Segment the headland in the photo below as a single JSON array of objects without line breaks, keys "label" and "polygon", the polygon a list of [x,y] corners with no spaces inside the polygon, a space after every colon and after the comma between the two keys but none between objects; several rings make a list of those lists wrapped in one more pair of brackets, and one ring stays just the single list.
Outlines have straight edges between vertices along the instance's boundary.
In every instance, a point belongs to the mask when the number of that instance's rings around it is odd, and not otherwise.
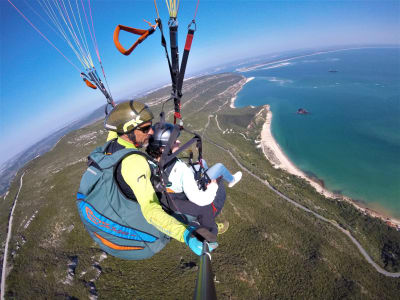
[{"label": "headland", "polygon": [[349,197],[340,194],[336,194],[324,187],[321,181],[308,175],[297,167],[287,156],[282,150],[274,138],[271,131],[272,113],[269,105],[264,105],[263,109],[266,109],[266,118],[261,133],[261,148],[266,158],[275,168],[279,168],[286,171],[291,174],[298,176],[304,179],[320,193],[326,197],[336,199],[339,201],[348,201],[358,209],[364,213],[374,217],[382,219],[388,225],[396,228],[400,231],[400,220],[397,219],[383,212],[371,208],[366,204],[355,200]]},{"label": "headland", "polygon": [[242,80],[244,82],[240,82],[241,86],[241,87],[235,94],[235,96],[231,98],[230,106],[231,108],[235,108],[235,107],[234,103],[237,97],[237,95],[243,87],[246,84],[254,79],[256,77],[248,77],[250,78],[246,78]]}]

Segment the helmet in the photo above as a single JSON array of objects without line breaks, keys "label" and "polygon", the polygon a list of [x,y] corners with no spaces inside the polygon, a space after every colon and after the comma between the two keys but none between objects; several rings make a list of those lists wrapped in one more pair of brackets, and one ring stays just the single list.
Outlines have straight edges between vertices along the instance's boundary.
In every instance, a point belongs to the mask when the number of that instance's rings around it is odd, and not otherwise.
[{"label": "helmet", "polygon": [[114,131],[121,134],[126,134],[130,132],[143,123],[151,121],[154,117],[148,106],[140,102],[135,101],[131,100],[131,101],[124,102],[116,105],[110,113],[106,117],[104,123],[104,127],[108,130]]},{"label": "helmet", "polygon": [[171,135],[174,128],[174,125],[170,123],[156,123],[153,127],[154,134],[151,136],[149,140],[149,144],[153,147],[164,147],[167,145]]}]

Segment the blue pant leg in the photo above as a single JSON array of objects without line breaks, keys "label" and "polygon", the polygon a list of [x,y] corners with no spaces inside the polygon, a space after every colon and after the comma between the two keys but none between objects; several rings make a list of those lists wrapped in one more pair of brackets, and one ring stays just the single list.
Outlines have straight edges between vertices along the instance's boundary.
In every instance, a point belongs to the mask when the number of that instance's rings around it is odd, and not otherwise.
[{"label": "blue pant leg", "polygon": [[202,162],[204,169],[206,169],[207,171],[208,167],[208,166],[205,160],[203,159],[202,158]]},{"label": "blue pant leg", "polygon": [[212,179],[216,179],[221,176],[223,177],[223,179],[229,183],[233,181],[234,179],[234,178],[227,168],[222,164],[220,163],[218,163],[214,165],[206,171],[207,175]]}]

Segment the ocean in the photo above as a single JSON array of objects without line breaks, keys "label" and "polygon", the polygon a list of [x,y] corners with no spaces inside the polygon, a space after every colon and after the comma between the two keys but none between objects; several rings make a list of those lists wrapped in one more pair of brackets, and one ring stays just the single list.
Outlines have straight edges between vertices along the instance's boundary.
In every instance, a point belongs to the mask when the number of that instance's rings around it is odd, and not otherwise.
[{"label": "ocean", "polygon": [[[239,93],[235,102],[236,107],[270,104],[273,115],[272,126],[272,134],[290,160],[304,172],[323,181],[328,190],[339,193],[365,203],[368,207],[400,219],[400,48],[364,48],[335,51],[310,55],[303,55],[292,59],[260,64],[256,66],[237,69],[241,74],[255,79],[247,83]],[[309,114],[296,114],[299,108],[305,109]]]}]

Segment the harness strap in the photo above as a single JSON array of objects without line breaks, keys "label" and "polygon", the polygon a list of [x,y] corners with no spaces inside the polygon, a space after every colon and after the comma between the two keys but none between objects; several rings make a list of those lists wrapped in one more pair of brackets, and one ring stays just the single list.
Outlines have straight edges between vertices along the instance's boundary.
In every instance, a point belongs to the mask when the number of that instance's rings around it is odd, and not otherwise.
[{"label": "harness strap", "polygon": [[167,144],[161,156],[161,158],[159,164],[161,168],[163,168],[168,165],[168,163],[172,161],[179,154],[186,149],[192,144],[197,141],[197,137],[194,137],[183,145],[176,151],[175,152],[170,154],[170,151],[177,138],[179,135],[181,129],[179,125],[175,125]]},{"label": "harness strap", "polygon": [[[198,151],[198,162],[193,163],[193,153],[191,153],[189,159],[189,163],[193,170],[194,171],[195,179],[198,183],[199,189],[206,190],[207,184],[211,181],[202,163],[202,143],[201,138],[199,135],[189,131],[177,125],[175,125],[167,144],[161,156],[160,160],[158,164],[161,173],[160,175],[162,178],[164,185],[168,182],[168,178],[169,174],[167,171],[170,166],[172,171],[171,164],[173,167],[173,162],[180,153],[187,149],[194,143],[196,143],[196,147]],[[174,153],[170,153],[172,146],[175,142],[181,130],[187,131],[195,136],[183,145],[176,151]],[[195,168],[195,164],[200,165],[198,170]]]},{"label": "harness strap", "polygon": [[[154,32],[156,27],[157,27],[157,23],[156,25],[151,25],[151,26],[148,30],[138,29],[121,25],[117,25],[117,26],[114,32],[113,39],[114,43],[117,48],[122,54],[127,56],[127,55],[131,54],[132,51],[150,35]],[[119,36],[120,30],[135,34],[140,36],[137,40],[130,48],[126,50],[121,44],[119,41]]]},{"label": "harness strap", "polygon": [[[168,51],[165,36],[164,36],[162,24],[161,19],[158,18],[156,21],[160,30],[161,34],[161,45],[163,46],[167,60],[168,65],[171,79],[172,87],[172,91],[171,93],[172,97],[168,100],[174,99],[174,124],[176,124],[176,118],[177,118],[181,119],[180,110],[180,97],[178,100],[179,94],[177,94],[177,87],[179,71],[179,66],[174,68],[171,62]],[[176,51],[178,50],[176,45]]]},{"label": "harness strap", "polygon": [[[174,97],[174,111],[175,109],[174,116],[174,124],[176,124],[177,119],[183,120],[180,112],[181,108],[180,97],[176,97],[175,99]],[[183,124],[181,120],[180,125],[182,125]]]},{"label": "harness strap", "polygon": [[154,159],[147,154],[137,149],[124,148],[120,150],[110,153],[109,148],[113,142],[114,142],[118,139],[114,139],[110,140],[103,146],[98,148],[96,152],[99,153],[105,154],[109,156],[119,157],[113,161],[111,160],[106,161],[102,160],[97,163],[95,159],[91,158],[93,153],[88,157],[88,164],[96,164],[95,167],[100,170],[116,167],[123,159],[130,155],[135,154],[145,157],[147,161],[150,161],[155,164],[158,163]]},{"label": "harness strap", "polygon": [[[169,68],[172,85],[172,90],[171,94],[174,101],[174,124],[176,124],[177,119],[181,120],[180,124],[182,127],[181,102],[183,81],[184,79],[187,63],[194,35],[196,28],[196,24],[194,18],[188,27],[188,33],[186,39],[183,57],[182,58],[181,66],[179,69],[179,56],[177,40],[178,40],[178,21],[174,18],[170,18],[169,25],[170,37],[171,59],[169,57],[165,36],[164,37],[161,20],[159,17],[156,21],[160,29],[161,35],[161,44],[164,48]],[[192,24],[194,23],[195,29],[191,29]]]},{"label": "harness strap", "polygon": [[177,88],[177,84],[179,73],[179,62],[178,41],[178,23],[176,19],[172,18],[171,17],[169,23],[170,41],[171,55],[172,73],[175,80],[174,80],[172,88],[174,94],[176,95]]},{"label": "harness strap", "polygon": [[[204,192],[207,188],[207,185],[212,181],[206,172],[201,160],[195,163],[192,162],[191,157],[189,160],[189,164],[191,167],[194,173],[194,177],[198,185],[199,189],[202,189]],[[195,165],[199,165],[199,167],[200,168],[196,169]]]},{"label": "harness strap", "polygon": [[188,34],[187,34],[185,46],[180,69],[179,74],[177,85],[177,88],[178,94],[182,95],[182,92],[181,92],[183,84],[184,77],[188,59],[194,35],[195,30],[191,29],[189,24]]},{"label": "harness strap", "polygon": [[170,174],[171,174],[172,170],[175,165],[175,164],[177,161],[176,157],[175,160],[168,164],[166,168],[165,167],[164,171],[165,174],[168,178]]},{"label": "harness strap", "polygon": [[178,87],[179,83],[180,70],[179,69],[179,63],[178,38],[178,23],[176,18],[170,18],[169,22],[170,42],[172,66],[171,67],[173,81],[172,79],[172,96],[174,99],[174,125],[177,119],[181,119],[180,110],[181,106],[180,105],[180,100],[182,95],[181,91]]},{"label": "harness strap", "polygon": [[161,33],[161,44],[163,47],[164,48],[168,64],[172,84],[174,87],[175,81],[175,79],[173,75],[171,62],[169,57],[169,53],[168,53],[166,41],[163,31],[162,22],[160,18],[158,18],[157,20],[156,18],[156,23],[157,23]]}]

